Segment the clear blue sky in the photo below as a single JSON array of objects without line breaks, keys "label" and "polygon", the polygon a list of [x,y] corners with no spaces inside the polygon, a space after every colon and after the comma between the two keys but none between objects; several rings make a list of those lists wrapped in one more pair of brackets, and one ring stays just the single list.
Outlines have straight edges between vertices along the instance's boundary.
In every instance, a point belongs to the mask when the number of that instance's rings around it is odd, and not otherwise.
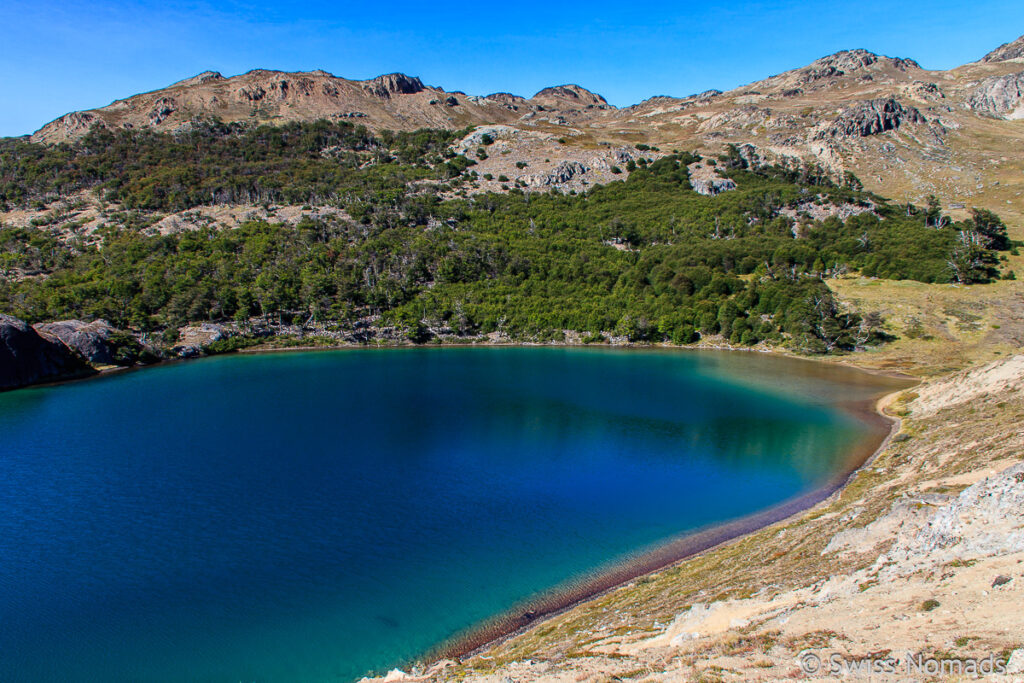
[{"label": "clear blue sky", "polygon": [[727,89],[801,65],[840,49],[861,47],[884,54],[914,58],[927,68],[947,68],[975,60],[994,47],[1024,34],[1024,3],[1019,0],[964,0],[811,2],[791,0],[756,2],[667,2],[619,1],[510,3],[480,2],[309,2],[297,4],[264,0],[77,2],[65,0],[1,0],[0,5],[0,135],[24,135],[67,111],[102,106],[127,95],[158,88],[210,68],[231,76],[255,68],[306,70],[321,68],[347,78],[366,78],[395,70],[422,77],[426,83],[473,94],[508,91],[528,96],[548,85],[575,82],[603,94],[613,105],[628,105],[657,94],[684,95],[712,88]]}]

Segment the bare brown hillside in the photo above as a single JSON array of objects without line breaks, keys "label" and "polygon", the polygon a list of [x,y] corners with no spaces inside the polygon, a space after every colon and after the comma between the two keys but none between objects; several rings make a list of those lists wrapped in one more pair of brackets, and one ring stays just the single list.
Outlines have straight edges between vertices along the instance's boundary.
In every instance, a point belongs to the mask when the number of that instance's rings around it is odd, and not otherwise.
[{"label": "bare brown hillside", "polygon": [[[852,171],[872,190],[899,200],[919,201],[934,193],[956,214],[958,207],[983,206],[999,211],[1014,225],[1024,219],[1024,37],[999,47],[976,62],[946,71],[927,71],[912,59],[881,56],[862,49],[840,51],[803,66],[727,92],[711,91],[686,97],[657,96],[630,107],[616,108],[599,95],[574,84],[545,88],[530,98],[503,92],[477,96],[426,85],[414,77],[390,73],[367,81],[348,80],[320,71],[303,73],[257,70],[229,78],[210,71],[152,92],[136,95],[95,110],[72,112],[44,126],[32,136],[35,141],[54,143],[76,138],[95,126],[173,131],[201,119],[275,123],[322,118],[352,120],[376,130],[497,125],[508,149],[479,169],[542,189],[563,186],[577,188],[611,179],[608,168],[627,156],[613,151],[642,143],[666,150],[677,148],[713,152],[730,143],[752,145],[762,158],[799,157],[818,161],[837,173]],[[485,183],[480,190],[500,190],[498,183]]]}]

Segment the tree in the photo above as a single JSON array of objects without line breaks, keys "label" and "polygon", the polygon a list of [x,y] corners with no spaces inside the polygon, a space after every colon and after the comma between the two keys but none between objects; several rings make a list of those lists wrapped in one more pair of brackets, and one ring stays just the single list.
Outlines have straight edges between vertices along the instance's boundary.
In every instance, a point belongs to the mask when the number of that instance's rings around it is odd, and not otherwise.
[{"label": "tree", "polygon": [[985,281],[989,274],[987,266],[986,250],[984,246],[985,238],[976,231],[965,229],[959,232],[947,262],[955,282],[964,284]]},{"label": "tree", "polygon": [[1004,251],[1010,249],[1010,244],[1006,226],[996,214],[988,210],[976,208],[971,208],[971,214],[975,232],[981,237],[986,248],[998,251]]}]

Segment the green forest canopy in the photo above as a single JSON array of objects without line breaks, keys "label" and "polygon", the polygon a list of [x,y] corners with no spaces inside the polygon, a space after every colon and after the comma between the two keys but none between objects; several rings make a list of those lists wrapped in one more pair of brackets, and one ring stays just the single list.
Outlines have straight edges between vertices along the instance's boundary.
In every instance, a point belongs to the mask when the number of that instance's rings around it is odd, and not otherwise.
[{"label": "green forest canopy", "polygon": [[[349,323],[372,316],[422,342],[440,327],[465,336],[500,331],[518,339],[552,339],[571,329],[592,335],[610,331],[636,341],[693,342],[702,335],[719,334],[734,343],[785,342],[814,353],[850,349],[879,340],[878,322],[841,309],[823,279],[854,269],[867,276],[935,282],[981,283],[999,276],[998,251],[1012,248],[1001,220],[989,211],[975,210],[970,221],[950,222],[935,202],[924,208],[891,204],[865,191],[849,175],[840,186],[816,166],[752,166],[733,147],[715,163],[739,188],[710,198],[692,191],[686,166],[699,158],[683,152],[637,163],[627,178],[578,194],[509,192],[466,195],[465,187],[475,181],[474,162],[449,150],[463,132],[429,130],[375,135],[351,123],[319,121],[277,127],[203,124],[173,135],[141,131],[96,130],[77,143],[47,147],[19,139],[0,140],[0,208],[43,206],[57,198],[87,189],[122,208],[92,241],[62,239],[47,230],[0,228],[0,309],[33,321],[63,318],[105,318],[120,326],[154,332],[191,322],[260,319]],[[208,228],[168,235],[149,234],[144,228],[162,213],[230,203],[332,205],[350,217],[306,218],[293,225],[251,221],[232,231]],[[860,206],[865,211],[844,220],[783,216],[780,210],[805,208],[808,203]]]}]

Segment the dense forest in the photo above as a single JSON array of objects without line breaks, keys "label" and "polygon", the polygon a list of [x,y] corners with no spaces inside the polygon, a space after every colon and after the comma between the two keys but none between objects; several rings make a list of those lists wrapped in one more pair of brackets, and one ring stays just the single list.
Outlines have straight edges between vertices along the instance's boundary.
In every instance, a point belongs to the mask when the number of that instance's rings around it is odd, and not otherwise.
[{"label": "dense forest", "polygon": [[[202,124],[172,135],[130,131],[94,131],[77,143],[48,147],[17,139],[0,140],[0,210],[26,207],[41,210],[60,197],[85,190],[116,210],[90,239],[49,229],[45,224],[24,228],[0,227],[0,310],[34,321],[68,318],[104,318],[123,328],[173,335],[176,327],[201,320],[345,327],[363,321],[400,330],[410,340],[425,343],[441,333],[471,337],[499,331],[512,339],[551,340],[573,329],[595,342],[610,334],[636,341],[687,343],[715,334],[735,344],[783,343],[808,352],[850,350],[883,340],[880,322],[842,308],[828,289],[827,278],[853,271],[872,277],[972,284],[1000,277],[998,252],[1014,248],[999,217],[977,209],[967,221],[951,222],[935,200],[924,207],[893,204],[861,190],[856,178],[832,179],[819,168],[803,165],[764,165],[732,148],[711,162],[739,187],[714,197],[692,190],[687,167],[700,158],[684,151],[631,163],[625,179],[581,193],[523,192],[472,194],[474,161],[449,150],[463,132],[431,131],[374,134],[350,123],[320,121],[278,127]],[[209,227],[164,236],[146,229],[162,215],[204,205],[239,204],[336,206],[337,215],[288,224],[256,221],[228,230]],[[807,207],[853,207],[855,215],[812,220]]]}]

